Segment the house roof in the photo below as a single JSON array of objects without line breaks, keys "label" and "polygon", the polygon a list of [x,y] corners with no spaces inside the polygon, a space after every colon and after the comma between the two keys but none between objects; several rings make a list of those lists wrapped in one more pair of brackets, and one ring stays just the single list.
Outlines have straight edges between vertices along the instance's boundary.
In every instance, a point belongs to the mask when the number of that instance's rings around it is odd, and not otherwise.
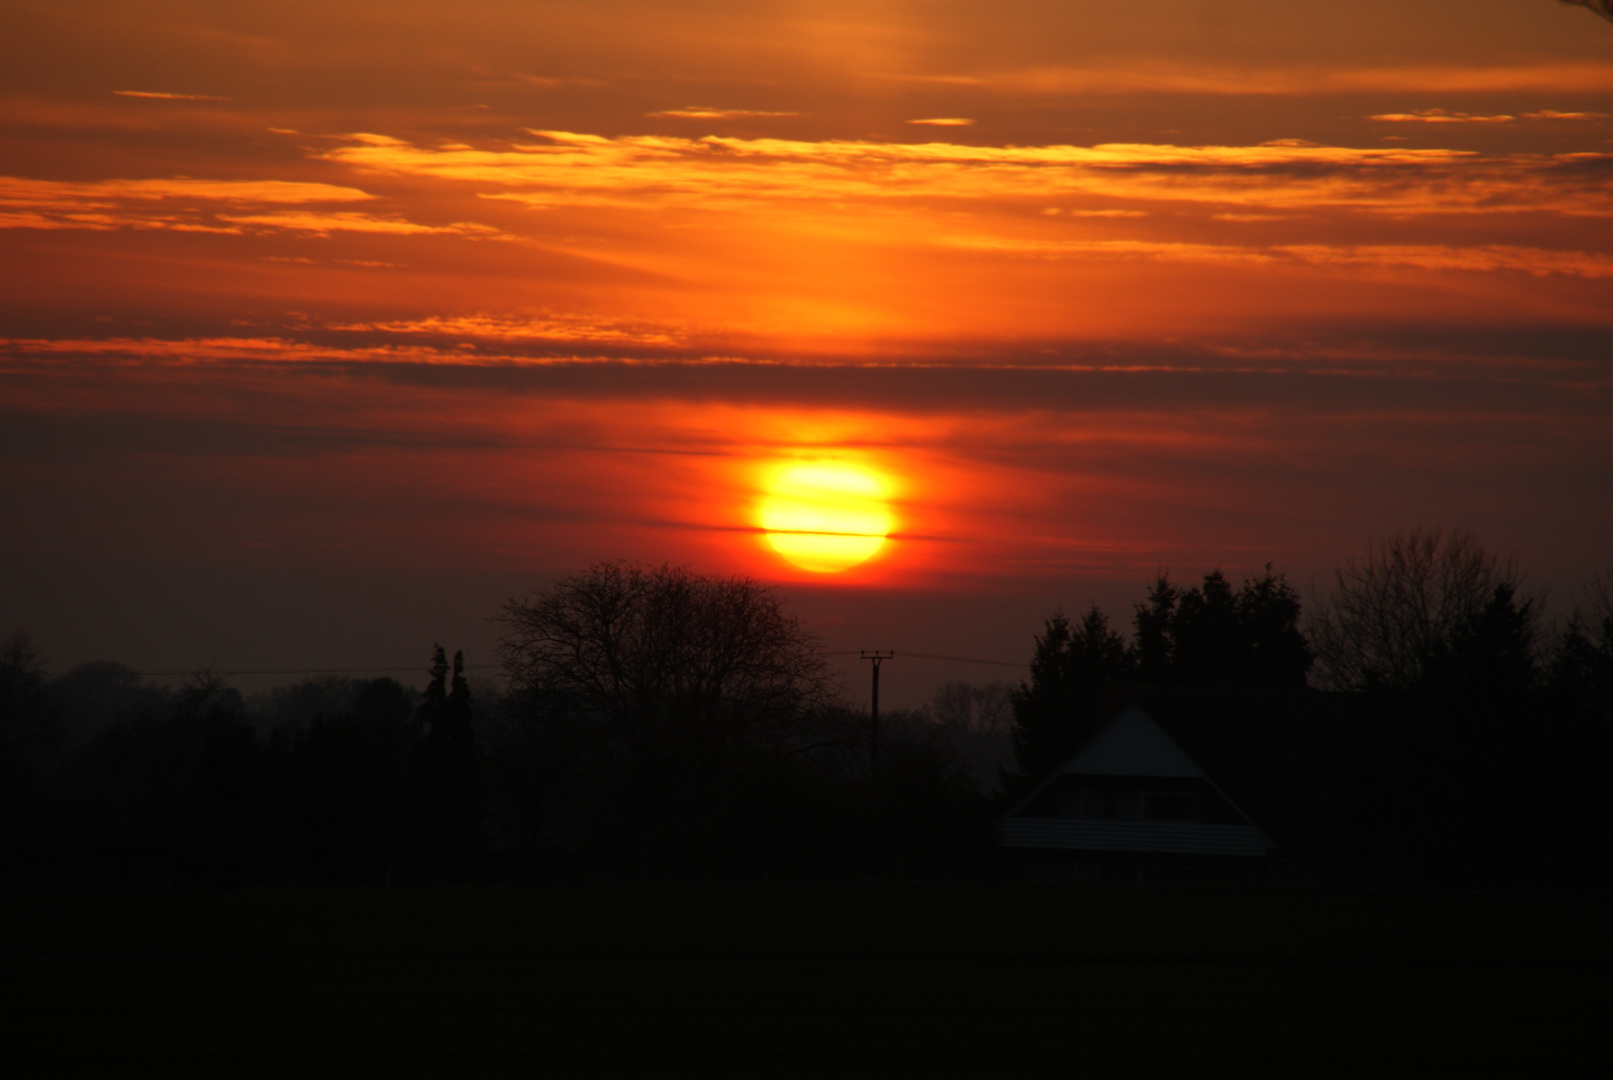
[{"label": "house roof", "polygon": [[1107,690],[1108,708],[1098,713],[1107,719],[1091,728],[1077,751],[1008,810],[1005,823],[1062,775],[1203,776],[1288,854],[1304,854],[1360,842],[1343,818],[1344,781],[1339,763],[1353,756],[1359,732],[1358,703],[1311,691],[1261,691],[1119,686]]},{"label": "house roof", "polygon": [[1132,704],[1123,710],[1093,736],[1059,771],[1066,774],[1205,778],[1204,771],[1149,715],[1140,705]]}]

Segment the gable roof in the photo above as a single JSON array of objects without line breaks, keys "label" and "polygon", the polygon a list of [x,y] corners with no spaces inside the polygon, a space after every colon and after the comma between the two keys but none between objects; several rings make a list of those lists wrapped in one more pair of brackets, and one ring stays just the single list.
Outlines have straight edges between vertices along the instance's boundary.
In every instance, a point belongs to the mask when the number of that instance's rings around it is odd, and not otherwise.
[{"label": "gable roof", "polygon": [[1207,778],[1203,770],[1140,705],[1133,703],[1123,710],[1093,736],[1055,775],[1064,774]]},{"label": "gable roof", "polygon": [[1218,792],[1252,826],[1253,820],[1226,790],[1222,789],[1142,706],[1133,701],[1103,725],[1058,769],[1020,798],[1003,816],[1003,821],[1013,817],[1063,775],[1096,775],[1202,779]]},{"label": "gable roof", "polygon": [[1103,702],[1085,723],[1085,735],[1074,754],[1007,808],[1002,821],[1014,816],[1067,772],[1095,769],[1109,759],[1107,754],[1083,758],[1103,745],[1108,727],[1136,706],[1210,784],[1228,798],[1247,819],[1259,824],[1289,856],[1353,866],[1371,857],[1372,832],[1348,810],[1363,802],[1361,783],[1348,766],[1362,755],[1362,740],[1368,737],[1370,704],[1355,695],[1328,694],[1312,690],[1255,690],[1110,684],[1103,693]]}]

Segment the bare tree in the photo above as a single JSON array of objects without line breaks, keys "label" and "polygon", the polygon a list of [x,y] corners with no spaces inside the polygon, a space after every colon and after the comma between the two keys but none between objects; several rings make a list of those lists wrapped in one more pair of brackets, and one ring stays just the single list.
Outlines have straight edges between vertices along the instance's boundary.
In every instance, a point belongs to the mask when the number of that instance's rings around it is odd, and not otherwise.
[{"label": "bare tree", "polygon": [[1522,578],[1514,558],[1502,559],[1488,552],[1468,533],[1414,530],[1379,543],[1368,542],[1364,558],[1348,561],[1336,573],[1335,588],[1311,620],[1309,638],[1318,656],[1321,684],[1331,689],[1406,688],[1420,681],[1462,628],[1473,623],[1500,589],[1516,593]]},{"label": "bare tree", "polygon": [[510,601],[497,618],[504,625],[498,651],[524,722],[550,733],[549,743],[565,746],[569,814],[599,818],[605,803],[653,825],[680,814],[700,816],[715,807],[761,762],[805,751],[841,701],[817,640],[786,612],[772,590],[751,579],[702,576],[686,568],[602,562],[524,601]]}]

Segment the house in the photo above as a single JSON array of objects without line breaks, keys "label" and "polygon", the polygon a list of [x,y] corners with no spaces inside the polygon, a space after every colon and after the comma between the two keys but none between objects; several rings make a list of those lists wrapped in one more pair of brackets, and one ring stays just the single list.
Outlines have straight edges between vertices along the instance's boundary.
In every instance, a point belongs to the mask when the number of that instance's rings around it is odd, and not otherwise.
[{"label": "house", "polygon": [[[1177,720],[1203,711],[1168,703],[1151,711],[1135,700],[1094,731],[1062,767],[1021,798],[1000,821],[998,845],[1017,853],[1031,878],[1135,883],[1265,877],[1270,857],[1279,847],[1265,828],[1240,805],[1236,792],[1227,788],[1152,715],[1160,710]],[[1236,732],[1236,725],[1200,724],[1197,729]]]}]

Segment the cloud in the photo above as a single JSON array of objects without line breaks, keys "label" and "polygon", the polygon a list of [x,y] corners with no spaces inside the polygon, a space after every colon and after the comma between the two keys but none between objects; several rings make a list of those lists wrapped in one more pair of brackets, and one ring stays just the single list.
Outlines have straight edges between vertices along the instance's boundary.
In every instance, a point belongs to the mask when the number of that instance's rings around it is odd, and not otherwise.
[{"label": "cloud", "polygon": [[383,218],[356,212],[333,212],[289,211],[257,214],[220,214],[218,219],[238,225],[248,225],[266,229],[319,233],[342,232],[376,233],[396,235],[454,235],[481,238],[502,237],[499,230],[479,223],[460,222],[439,226],[425,225],[397,218]]},{"label": "cloud", "polygon": [[115,230],[123,228],[190,232],[241,233],[243,225],[263,229],[324,233],[335,231],[403,234],[440,234],[489,237],[502,234],[488,226],[464,222],[435,226],[347,211],[271,210],[255,213],[241,211],[257,208],[368,201],[377,197],[356,188],[322,183],[272,180],[139,179],[74,182],[0,176],[0,228]]},{"label": "cloud", "polygon": [[1563,120],[1584,120],[1606,118],[1609,114],[1597,112],[1544,110],[1522,114],[1524,119]]},{"label": "cloud", "polygon": [[1448,124],[1453,123],[1511,123],[1518,119],[1533,120],[1585,120],[1603,118],[1609,114],[1594,112],[1567,112],[1552,110],[1543,110],[1522,114],[1518,117],[1504,114],[1492,115],[1481,115],[1447,111],[1435,108],[1407,113],[1394,113],[1371,115],[1368,119],[1381,122]]},{"label": "cloud", "polygon": [[1489,156],[1466,150],[1318,146],[1291,140],[1254,146],[1184,146],[1153,144],[974,146],[943,142],[908,143],[646,136],[609,137],[560,131],[533,131],[543,142],[510,144],[506,149],[423,148],[386,136],[362,135],[320,156],[365,171],[460,181],[480,187],[483,197],[511,200],[535,207],[600,206],[645,209],[679,206],[721,208],[774,205],[781,199],[888,204],[901,199],[1036,200],[1088,196],[1241,209],[1343,208],[1394,215],[1539,212],[1613,216],[1613,187],[1606,182],[1613,155],[1597,153]]},{"label": "cloud", "polygon": [[1064,216],[1083,218],[1142,218],[1150,216],[1147,211],[1120,209],[1103,209],[1063,208],[1053,207],[1042,210],[1042,214],[1053,217]]},{"label": "cloud", "polygon": [[547,342],[632,344],[661,346],[682,344],[684,337],[681,327],[644,321],[606,320],[583,316],[553,315],[526,317],[480,313],[460,316],[430,316],[416,319],[361,323],[331,324],[329,329],[346,332],[393,334],[462,340],[466,338],[503,343]]},{"label": "cloud", "polygon": [[1284,245],[1273,249],[1310,263],[1354,266],[1409,267],[1423,270],[1480,272],[1513,271],[1538,276],[1558,274],[1600,279],[1613,277],[1613,256],[1599,253],[1508,245],[1451,246],[1443,245],[1364,245],[1358,246]]},{"label": "cloud", "polygon": [[1253,246],[1135,240],[1059,240],[1004,238],[985,236],[951,236],[937,240],[942,246],[1045,258],[1076,257],[1087,259],[1142,259],[1192,264],[1265,265],[1287,262],[1358,268],[1413,268],[1418,270],[1480,272],[1513,271],[1537,276],[1566,275],[1597,279],[1613,277],[1613,256],[1593,252],[1547,249],[1510,245],[1353,245],[1289,244]]},{"label": "cloud", "polygon": [[924,125],[944,127],[954,127],[971,126],[975,124],[974,119],[955,117],[943,117],[939,118],[913,119],[905,122],[914,125]]},{"label": "cloud", "polygon": [[1010,238],[986,236],[954,236],[941,238],[936,242],[943,246],[965,250],[997,252],[1040,257],[1138,258],[1185,263],[1269,263],[1280,257],[1269,249],[1185,242],[1133,240],[1055,240]]},{"label": "cloud", "polygon": [[1478,115],[1456,112],[1447,112],[1438,108],[1407,113],[1394,113],[1371,115],[1368,119],[1381,122],[1409,122],[1442,124],[1457,123],[1513,123],[1516,118],[1510,115]]},{"label": "cloud", "polygon": [[781,117],[798,117],[801,113],[790,111],[772,111],[733,109],[724,109],[692,105],[679,109],[658,111],[646,114],[646,116],[688,119],[725,119]]},{"label": "cloud", "polygon": [[99,204],[103,201],[185,199],[249,203],[295,204],[325,202],[348,202],[375,199],[373,195],[356,188],[314,182],[214,180],[183,178],[123,180],[119,179],[83,182],[57,181],[0,176],[0,205],[8,205],[18,201],[36,201],[42,204],[84,202]]},{"label": "cloud", "polygon": [[1164,64],[1144,60],[1123,66],[1031,68],[985,75],[983,82],[1001,91],[1020,94],[1105,95],[1144,93],[1244,96],[1302,96],[1397,92],[1444,93],[1516,92],[1605,92],[1613,89],[1613,64],[1601,61],[1566,61],[1532,64],[1386,66],[1356,68],[1337,66],[1248,68],[1218,68]]},{"label": "cloud", "polygon": [[[1555,423],[1589,423],[1605,437],[1610,374],[1604,361],[1607,336],[1535,325],[1499,335],[1491,328],[1441,327],[1421,343],[1402,326],[1353,322],[1285,338],[1183,343],[1157,341],[1072,343],[1065,358],[1049,359],[1040,342],[1005,347],[993,359],[958,357],[923,364],[695,355],[574,353],[531,355],[388,342],[342,345],[283,337],[78,340],[0,339],[0,372],[83,374],[69,381],[83,398],[102,396],[107,412],[128,406],[127,397],[108,384],[143,385],[157,398],[199,369],[244,389],[239,405],[249,408],[268,394],[304,399],[287,376],[308,369],[328,389],[331,377],[362,379],[363,393],[330,395],[320,408],[338,423],[373,407],[376,387],[410,388],[428,403],[432,423],[482,425],[498,412],[524,440],[544,436],[545,425],[533,422],[533,407],[569,415],[575,402],[595,402],[614,415],[653,402],[682,418],[678,452],[700,453],[702,442],[723,439],[728,429],[688,423],[689,407],[779,405],[802,413],[792,425],[761,425],[763,438],[785,445],[848,445],[823,430],[839,413],[873,408],[922,416],[940,409],[958,414],[960,439],[971,429],[964,418],[1000,410],[1008,427],[1033,425],[1052,410],[1091,416],[1116,410],[1218,416],[1201,425],[1206,434],[1241,415],[1289,416],[1294,408],[1409,416],[1423,410],[1474,407],[1494,417],[1544,409]],[[56,411],[59,400],[30,400],[24,378],[10,410]],[[469,411],[443,407],[461,393],[482,394],[487,408]],[[1061,428],[1068,444],[1091,440],[1083,424]],[[1157,450],[1156,437],[1138,431],[1134,449],[1145,454]],[[619,428],[630,441],[644,435],[632,423]],[[891,435],[880,427],[862,437],[877,442]],[[1316,333],[1336,344],[1315,344]]]},{"label": "cloud", "polygon": [[174,100],[181,101],[228,101],[232,99],[224,96],[147,91],[125,90],[116,90],[112,93],[119,96],[142,99]]}]

